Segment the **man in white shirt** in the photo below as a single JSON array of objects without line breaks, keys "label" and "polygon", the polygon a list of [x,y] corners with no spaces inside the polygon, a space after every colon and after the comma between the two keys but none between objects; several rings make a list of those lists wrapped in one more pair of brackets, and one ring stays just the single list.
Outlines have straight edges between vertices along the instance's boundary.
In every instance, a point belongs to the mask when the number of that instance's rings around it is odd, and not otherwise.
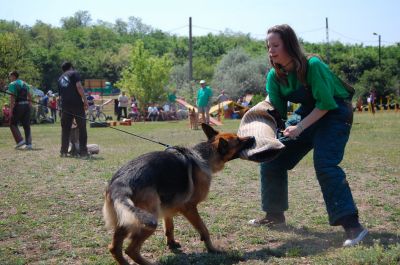
[{"label": "man in white shirt", "polygon": [[129,98],[126,96],[124,91],[119,95],[118,100],[118,115],[117,120],[119,121],[121,117],[122,113],[123,110],[124,112],[124,118],[128,117],[127,116],[127,108],[129,104]]}]

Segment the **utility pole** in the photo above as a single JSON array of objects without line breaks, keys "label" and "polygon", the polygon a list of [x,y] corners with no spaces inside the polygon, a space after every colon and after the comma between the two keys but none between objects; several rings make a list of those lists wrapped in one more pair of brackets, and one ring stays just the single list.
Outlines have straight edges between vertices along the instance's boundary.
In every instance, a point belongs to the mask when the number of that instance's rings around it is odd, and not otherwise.
[{"label": "utility pole", "polygon": [[330,61],[329,46],[330,45],[329,40],[329,32],[328,23],[328,19],[326,16],[326,42],[327,48],[326,52],[327,62],[329,65]]},{"label": "utility pole", "polygon": [[189,86],[191,97],[193,97],[193,89],[192,85],[193,77],[193,61],[192,44],[192,17],[189,17]]},{"label": "utility pole", "polygon": [[379,34],[374,32],[373,35],[378,35],[379,48],[378,53],[379,63],[379,67],[381,67],[381,35]]}]

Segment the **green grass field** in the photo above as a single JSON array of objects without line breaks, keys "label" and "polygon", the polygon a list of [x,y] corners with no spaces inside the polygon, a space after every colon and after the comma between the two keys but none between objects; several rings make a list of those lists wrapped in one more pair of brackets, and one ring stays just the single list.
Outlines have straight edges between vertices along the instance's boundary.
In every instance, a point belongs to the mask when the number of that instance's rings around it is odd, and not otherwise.
[{"label": "green grass field", "polygon": [[[345,169],[356,202],[359,208],[361,221],[371,232],[363,245],[348,249],[342,249],[343,233],[341,228],[329,226],[322,196],[314,172],[310,153],[290,174],[289,187],[290,208],[287,214],[287,227],[273,230],[263,227],[251,227],[247,225],[248,220],[262,216],[260,207],[258,164],[238,159],[228,163],[225,169],[215,176],[208,199],[198,207],[215,243],[227,251],[223,254],[208,254],[194,229],[181,217],[175,218],[176,237],[182,244],[182,253],[171,253],[165,245],[161,224],[153,236],[145,243],[142,251],[145,257],[163,264],[396,264],[400,263],[400,113],[392,112],[373,115],[366,113],[356,114],[351,137],[346,150],[345,158],[341,165]],[[115,171],[126,162],[142,153],[163,149],[163,147],[108,128],[88,128],[89,142],[100,144],[100,154],[89,160],[59,157],[60,137],[60,124],[33,126],[33,151],[16,151],[9,128],[0,127],[0,264],[115,264],[107,249],[112,235],[104,228],[101,211],[104,187]],[[173,145],[191,145],[206,138],[201,131],[191,131],[187,121],[173,122],[139,123],[129,127],[118,128]],[[239,121],[227,121],[218,129],[234,132],[238,129]]]}]

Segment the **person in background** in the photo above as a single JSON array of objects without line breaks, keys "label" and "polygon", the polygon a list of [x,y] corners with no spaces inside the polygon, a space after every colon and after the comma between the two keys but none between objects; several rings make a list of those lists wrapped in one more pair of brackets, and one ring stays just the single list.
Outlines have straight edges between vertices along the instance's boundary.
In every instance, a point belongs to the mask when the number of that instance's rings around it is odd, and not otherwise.
[{"label": "person in background", "polygon": [[375,106],[376,96],[376,92],[374,88],[373,87],[370,91],[369,100],[368,100],[370,104],[372,114],[375,114]]},{"label": "person in background", "polygon": [[159,113],[158,109],[154,103],[150,103],[149,107],[148,108],[148,114],[147,119],[151,120],[152,121],[157,121],[158,119]]},{"label": "person in background", "polygon": [[126,96],[124,91],[122,91],[118,98],[118,115],[117,119],[119,122],[122,115],[122,110],[124,113],[124,118],[127,118],[127,108],[129,104],[129,98]]},{"label": "person in background", "polygon": [[59,97],[57,97],[57,102],[58,114],[61,120],[62,113],[62,109],[61,105],[62,106],[61,102],[61,98]]},{"label": "person in background", "polygon": [[218,95],[216,102],[219,104],[229,100],[229,97],[225,94],[225,90],[222,90],[220,95]]},{"label": "person in background", "polygon": [[198,90],[197,95],[197,99],[196,103],[198,108],[198,111],[196,117],[197,123],[199,120],[199,114],[201,113],[203,118],[205,118],[204,122],[207,124],[211,123],[210,122],[210,115],[209,113],[212,96],[212,89],[208,86],[206,86],[206,81],[201,79],[200,84],[201,87]]},{"label": "person in background", "polygon": [[137,103],[132,102],[131,105],[131,110],[129,114],[128,113],[128,118],[130,118],[134,121],[137,121],[139,119],[140,115],[139,110],[136,104]]},{"label": "person in background", "polygon": [[51,112],[51,116],[53,120],[53,122],[57,122],[57,100],[56,96],[52,96],[51,100],[49,102],[49,107]]},{"label": "person in background", "polygon": [[10,119],[11,111],[9,105],[10,104],[5,103],[3,106],[2,111],[3,117],[3,121],[2,121],[4,124],[9,126],[10,124]]},{"label": "person in background", "polygon": [[314,150],[313,159],[316,175],[320,185],[329,219],[330,226],[343,226],[346,238],[343,247],[353,246],[362,241],[368,232],[360,223],[357,209],[345,173],[339,166],[343,158],[346,144],[349,138],[353,115],[351,99],[355,91],[344,84],[318,57],[314,56],[307,57],[301,49],[300,44],[293,29],[287,24],[274,26],[268,30],[266,42],[270,61],[272,67],[268,74],[266,86],[269,101],[279,112],[282,117],[286,119],[287,111],[287,101],[301,104],[294,114],[287,122],[283,135],[280,139],[286,146],[282,153],[274,160],[260,164],[262,209],[265,213],[264,217],[249,221],[253,225],[264,225],[271,226],[285,223],[285,217],[284,213],[288,208],[288,173],[309,151]]},{"label": "person in background", "polygon": [[96,110],[95,101],[94,103],[95,98],[92,95],[91,91],[87,91],[89,92],[86,94],[88,94],[86,98],[88,103],[88,112],[89,120],[90,118],[93,122],[95,119],[95,117],[94,119],[93,114]]},{"label": "person in background", "polygon": [[79,152],[81,157],[88,157],[87,146],[87,133],[85,116],[85,112],[88,108],[88,103],[81,82],[80,74],[74,69],[72,63],[68,62],[64,62],[61,66],[63,73],[58,80],[58,86],[62,105],[61,106],[63,110],[61,120],[62,133],[61,138],[62,138],[60,154],[61,157],[66,157],[68,153],[70,134],[73,121],[75,119],[79,133]]},{"label": "person in background", "polygon": [[39,122],[45,120],[47,120],[48,109],[49,99],[49,95],[50,97],[52,92],[50,89],[48,92],[41,97],[40,98],[38,107],[38,111],[37,115]]},{"label": "person in background", "polygon": [[176,112],[177,108],[176,110],[176,98],[177,100],[176,92],[178,92],[174,89],[169,95],[168,93],[168,102],[170,107],[170,111],[172,112]]},{"label": "person in background", "polygon": [[[30,86],[19,78],[19,74],[16,70],[9,73],[9,78],[10,82],[8,90],[10,94],[10,129],[16,143],[15,149],[25,145],[25,149],[32,150],[32,140],[30,122],[30,117],[32,97],[32,90]],[[25,137],[25,141],[23,138],[18,127],[19,122],[23,126]]]}]

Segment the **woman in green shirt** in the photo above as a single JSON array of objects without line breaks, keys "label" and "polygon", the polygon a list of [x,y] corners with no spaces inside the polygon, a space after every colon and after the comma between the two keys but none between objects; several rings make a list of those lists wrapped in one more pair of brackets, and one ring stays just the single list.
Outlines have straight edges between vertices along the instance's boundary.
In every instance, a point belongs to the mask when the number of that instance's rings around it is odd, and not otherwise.
[{"label": "woman in green shirt", "polygon": [[260,163],[262,210],[266,212],[265,217],[257,220],[251,220],[250,223],[256,225],[272,225],[285,222],[284,211],[288,210],[288,176],[287,171],[293,168],[310,150],[314,149],[313,159],[316,173],[323,195],[331,226],[342,225],[346,233],[346,239],[343,246],[352,246],[360,242],[367,235],[367,230],[362,227],[358,219],[358,211],[354,202],[344,171],[338,166],[343,157],[346,144],[348,140],[352,123],[352,110],[349,106],[348,102],[352,95],[343,82],[317,57],[307,58],[301,49],[296,35],[291,27],[287,25],[278,25],[269,29],[266,41],[271,65],[273,67],[268,74],[266,88],[270,102],[278,110],[282,117],[286,118],[288,101],[301,104],[294,114],[286,123],[286,127],[280,140],[285,144],[286,148],[276,159],[270,162]]}]

